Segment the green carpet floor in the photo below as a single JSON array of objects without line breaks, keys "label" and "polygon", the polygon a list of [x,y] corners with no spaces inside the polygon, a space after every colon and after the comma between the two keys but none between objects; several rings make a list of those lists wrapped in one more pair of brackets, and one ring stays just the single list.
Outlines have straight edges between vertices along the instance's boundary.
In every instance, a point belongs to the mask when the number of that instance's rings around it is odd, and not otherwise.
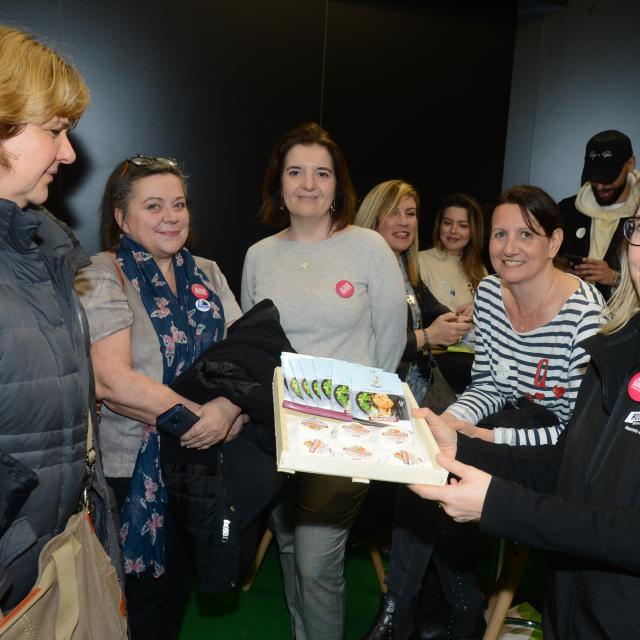
[{"label": "green carpet floor", "polygon": [[[193,588],[180,640],[290,640],[288,616],[283,593],[282,580],[275,542],[273,541],[250,591],[225,594],[221,596],[200,595]],[[368,629],[377,611],[380,594],[378,584],[366,545],[360,544],[349,547],[346,558],[347,606],[346,640],[358,640]],[[547,565],[544,553],[532,550],[514,602],[531,602],[541,610]],[[478,574],[485,580],[495,571],[496,544],[487,537],[483,537],[477,565]]]},{"label": "green carpet floor", "polygon": [[[288,616],[283,595],[281,574],[274,541],[271,546],[250,591],[216,596],[200,595],[193,589],[181,635],[181,640],[286,640],[290,637]],[[365,546],[356,546],[349,549],[346,561],[347,591],[347,617],[346,640],[355,640],[361,637],[369,627],[377,610],[379,599],[379,588],[368,551]]]}]

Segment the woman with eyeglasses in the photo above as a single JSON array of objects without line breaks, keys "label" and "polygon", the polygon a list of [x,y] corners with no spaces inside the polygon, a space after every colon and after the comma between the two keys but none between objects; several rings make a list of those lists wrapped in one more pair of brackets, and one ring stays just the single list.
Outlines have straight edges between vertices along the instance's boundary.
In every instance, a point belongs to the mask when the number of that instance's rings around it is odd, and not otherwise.
[{"label": "woman with eyeglasses", "polygon": [[[95,410],[85,329],[86,322],[73,288],[75,272],[90,261],[69,228],[43,208],[55,176],[77,158],[67,134],[81,117],[89,101],[89,91],[76,69],[51,49],[20,30],[0,25],[0,408],[0,611],[6,615],[29,593],[38,575],[38,557],[46,542],[63,531],[69,518],[77,511],[86,474],[86,451],[89,417]],[[92,492],[94,499],[94,521],[102,541],[107,530],[113,543],[115,562],[119,564],[116,534],[104,509],[108,503],[108,488],[104,485],[98,457]]]},{"label": "woman with eyeglasses", "polygon": [[[210,345],[224,338],[227,326],[240,317],[241,311],[216,262],[193,256],[185,247],[189,237],[190,223],[186,177],[174,159],[137,156],[118,163],[108,180],[101,203],[101,237],[104,251],[95,255],[76,283],[89,320],[92,341],[91,352],[98,399],[102,401],[100,433],[105,471],[120,508],[127,507],[121,514],[121,539],[127,576],[126,593],[133,638],[177,638],[189,593],[189,561],[176,537],[176,522],[170,505],[163,509],[167,499],[159,471],[159,437],[155,427],[156,417],[176,404],[183,404],[200,418],[180,439],[180,444],[188,449],[205,450],[220,442],[227,442],[237,437],[246,421],[237,406],[221,396],[201,406],[177,394],[168,385]],[[139,521],[130,509],[140,491],[148,505],[160,505],[149,511],[148,520]],[[164,555],[154,541],[164,539]]]},{"label": "woman with eyeglasses", "polygon": [[444,487],[413,486],[414,491],[425,498],[439,502],[456,522],[478,521],[481,530],[491,535],[503,537],[553,552],[552,567],[543,618],[544,638],[637,638],[640,625],[640,556],[637,549],[640,528],[640,371],[640,212],[623,222],[625,242],[621,252],[621,282],[609,304],[611,317],[600,333],[581,343],[591,359],[579,392],[573,417],[555,446],[500,447],[460,435],[429,410],[419,410],[419,415],[427,420],[440,446],[439,462],[459,479]]}]

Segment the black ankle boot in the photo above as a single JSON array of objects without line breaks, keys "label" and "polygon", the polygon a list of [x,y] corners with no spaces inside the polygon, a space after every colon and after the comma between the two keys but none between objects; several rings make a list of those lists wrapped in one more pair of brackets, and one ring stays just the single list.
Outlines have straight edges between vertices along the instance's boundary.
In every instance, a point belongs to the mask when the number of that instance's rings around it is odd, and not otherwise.
[{"label": "black ankle boot", "polygon": [[360,640],[410,640],[413,629],[413,621],[414,609],[413,605],[400,601],[390,593],[382,594],[379,610],[370,630]]}]

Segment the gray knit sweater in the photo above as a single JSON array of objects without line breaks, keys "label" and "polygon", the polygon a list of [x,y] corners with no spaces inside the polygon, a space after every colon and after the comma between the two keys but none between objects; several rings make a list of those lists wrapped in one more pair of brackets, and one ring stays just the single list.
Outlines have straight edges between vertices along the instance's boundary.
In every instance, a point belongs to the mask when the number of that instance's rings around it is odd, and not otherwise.
[{"label": "gray knit sweater", "polygon": [[263,299],[270,298],[280,311],[282,325],[293,346],[301,354],[338,358],[395,372],[404,349],[406,338],[406,305],[403,280],[397,261],[384,239],[376,232],[351,225],[343,231],[321,242],[304,243],[271,236],[253,245],[247,252],[243,272],[241,301],[244,312]]}]

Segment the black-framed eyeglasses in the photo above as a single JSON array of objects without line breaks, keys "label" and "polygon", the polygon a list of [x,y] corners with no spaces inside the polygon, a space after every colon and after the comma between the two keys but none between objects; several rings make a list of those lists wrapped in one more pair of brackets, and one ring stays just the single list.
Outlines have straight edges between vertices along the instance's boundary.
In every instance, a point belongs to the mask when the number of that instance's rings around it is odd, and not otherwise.
[{"label": "black-framed eyeglasses", "polygon": [[625,238],[631,245],[640,246],[640,217],[631,217],[623,219],[623,233]]},{"label": "black-framed eyeglasses", "polygon": [[167,166],[174,168],[178,166],[177,160],[173,158],[159,157],[151,157],[144,155],[137,155],[127,159],[127,162],[139,167],[148,167],[156,165],[163,166]]}]

